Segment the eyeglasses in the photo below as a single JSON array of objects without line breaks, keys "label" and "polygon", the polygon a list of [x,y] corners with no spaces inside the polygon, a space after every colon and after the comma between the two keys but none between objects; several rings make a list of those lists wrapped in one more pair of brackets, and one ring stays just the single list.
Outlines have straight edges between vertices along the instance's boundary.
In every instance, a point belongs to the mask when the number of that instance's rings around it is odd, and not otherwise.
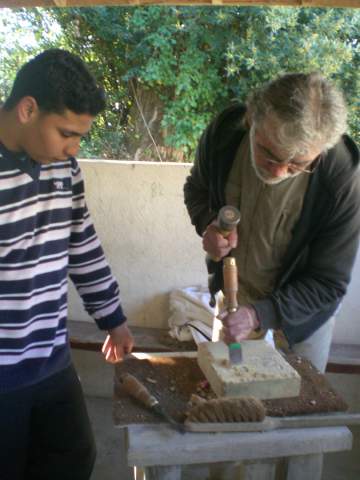
[{"label": "eyeglasses", "polygon": [[287,166],[290,171],[292,171],[302,173],[312,174],[316,168],[318,164],[321,157],[321,155],[317,156],[314,160],[304,163],[301,165],[295,162],[290,161],[288,162],[281,162],[277,160],[266,157],[265,156],[265,160],[267,163],[279,166]]},{"label": "eyeglasses", "polygon": [[312,174],[315,170],[321,158],[322,154],[320,154],[312,160],[307,162],[298,163],[293,161],[286,162],[276,158],[268,149],[259,143],[254,143],[259,151],[264,161],[269,164],[280,166],[287,166],[290,172],[299,173],[303,173]]},{"label": "eyeglasses", "polygon": [[316,157],[312,160],[304,162],[297,162],[293,160],[289,161],[285,161],[281,159],[276,157],[268,148],[257,141],[256,136],[256,132],[254,124],[250,130],[250,140],[251,146],[256,147],[257,151],[257,156],[259,156],[262,161],[272,165],[280,166],[287,166],[289,173],[303,173],[312,174],[316,169],[322,157],[322,152]]}]

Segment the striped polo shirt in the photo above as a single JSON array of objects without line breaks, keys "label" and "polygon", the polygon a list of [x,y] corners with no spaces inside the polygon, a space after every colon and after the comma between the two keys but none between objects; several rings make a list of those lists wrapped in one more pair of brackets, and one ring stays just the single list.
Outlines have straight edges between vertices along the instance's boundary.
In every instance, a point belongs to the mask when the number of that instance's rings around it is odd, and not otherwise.
[{"label": "striped polo shirt", "polygon": [[10,152],[0,142],[0,392],[6,392],[34,384],[64,368],[70,364],[70,353],[68,333],[66,329],[68,274],[82,298],[85,309],[94,319],[100,329],[107,330],[115,327],[126,321],[120,303],[118,285],[109,268],[86,206],[83,181],[78,163],[73,157],[64,162],[42,165],[36,163],[26,155]]}]

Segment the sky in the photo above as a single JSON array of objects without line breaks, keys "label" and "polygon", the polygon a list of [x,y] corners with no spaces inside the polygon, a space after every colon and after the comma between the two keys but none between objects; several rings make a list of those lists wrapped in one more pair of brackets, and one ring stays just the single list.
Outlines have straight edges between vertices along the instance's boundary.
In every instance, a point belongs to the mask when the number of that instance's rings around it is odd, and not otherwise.
[{"label": "sky", "polygon": [[[33,29],[33,27],[30,22],[21,16],[20,9],[16,10],[5,8],[0,8],[0,39],[11,39],[13,42],[6,42],[6,48],[11,50],[11,44],[19,46],[27,50],[31,48],[36,48],[38,45]],[[47,35],[54,38],[60,33],[60,26],[55,22],[49,18],[48,19],[49,23],[51,26]]]}]

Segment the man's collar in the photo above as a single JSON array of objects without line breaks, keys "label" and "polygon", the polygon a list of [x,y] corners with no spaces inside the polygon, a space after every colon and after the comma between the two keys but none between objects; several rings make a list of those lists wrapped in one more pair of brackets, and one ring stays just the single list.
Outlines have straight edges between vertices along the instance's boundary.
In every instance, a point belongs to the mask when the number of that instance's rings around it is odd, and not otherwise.
[{"label": "man's collar", "polygon": [[0,142],[0,172],[13,169],[18,169],[22,172],[27,174],[31,176],[34,180],[39,178],[40,171],[41,165],[36,162],[31,158],[24,152],[14,152],[7,149],[4,144]]}]

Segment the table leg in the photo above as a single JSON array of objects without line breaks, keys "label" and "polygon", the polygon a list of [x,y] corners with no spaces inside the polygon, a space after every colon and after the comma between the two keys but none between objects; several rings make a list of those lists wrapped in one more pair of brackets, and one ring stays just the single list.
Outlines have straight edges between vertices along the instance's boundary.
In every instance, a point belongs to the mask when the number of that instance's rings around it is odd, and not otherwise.
[{"label": "table leg", "polygon": [[141,467],[134,466],[133,469],[133,480],[145,480],[145,473],[143,468]]},{"label": "table leg", "polygon": [[181,466],[152,466],[150,467],[145,467],[145,480],[181,480]]},{"label": "table leg", "polygon": [[302,480],[308,478],[312,480],[321,480],[322,472],[323,458],[323,454],[311,454],[309,455],[293,456],[288,459],[287,480]]},{"label": "table leg", "polygon": [[276,460],[261,460],[254,462],[244,462],[243,469],[243,476],[244,480],[274,480],[276,471]]},{"label": "table leg", "polygon": [[213,464],[209,464],[209,480],[232,480],[238,476],[236,471],[237,465],[233,462],[218,462]]}]

